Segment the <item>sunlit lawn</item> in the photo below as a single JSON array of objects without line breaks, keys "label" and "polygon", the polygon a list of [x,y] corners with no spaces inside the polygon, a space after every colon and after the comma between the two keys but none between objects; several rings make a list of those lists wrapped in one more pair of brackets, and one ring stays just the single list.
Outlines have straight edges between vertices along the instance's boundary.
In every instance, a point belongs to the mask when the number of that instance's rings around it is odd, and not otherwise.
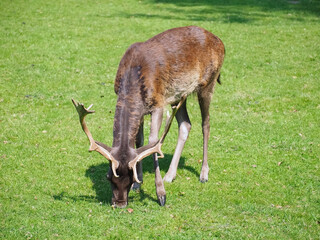
[{"label": "sunlit lawn", "polygon": [[[133,1],[13,1],[5,0],[0,2],[0,239],[253,239],[320,239],[320,173],[319,169],[320,143],[320,1],[260,1],[256,0],[234,1],[156,1],[151,0]],[[222,72],[222,85],[217,86],[211,106],[211,140],[209,146],[209,181],[203,185],[199,181],[202,152],[202,138],[200,112],[195,95],[188,99],[188,109],[193,126],[181,159],[176,180],[170,184],[166,183],[167,203],[165,207],[158,206],[155,191],[152,158],[144,159],[144,183],[140,192],[131,192],[127,209],[114,209],[110,206],[111,190],[105,176],[109,165],[98,153],[88,153],[88,142],[80,126],[70,98],[74,98],[88,105],[93,102],[96,113],[87,119],[91,131],[96,139],[111,145],[113,118],[116,100],[113,84],[119,61],[130,44],[145,40],[167,29],[187,25],[198,25],[211,31],[222,39],[226,48],[226,56]],[[177,139],[177,127],[174,123],[163,147],[165,157],[160,164],[163,176],[168,169]],[[148,133],[149,124],[145,124],[145,132]]]}]

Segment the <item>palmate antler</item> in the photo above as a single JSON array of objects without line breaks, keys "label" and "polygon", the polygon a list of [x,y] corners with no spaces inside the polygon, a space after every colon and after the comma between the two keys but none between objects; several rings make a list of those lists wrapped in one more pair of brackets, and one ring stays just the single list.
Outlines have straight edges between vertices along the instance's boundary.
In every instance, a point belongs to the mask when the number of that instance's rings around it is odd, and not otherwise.
[{"label": "palmate antler", "polygon": [[138,155],[131,161],[128,163],[129,169],[133,169],[134,179],[137,183],[141,183],[138,178],[137,175],[136,164],[146,157],[152,154],[156,153],[161,154],[157,157],[162,158],[164,157],[163,151],[162,153],[161,147],[167,134],[169,130],[176,113],[183,103],[185,101],[186,97],[184,97],[186,96],[182,97],[178,105],[172,107],[172,112],[171,117],[167,119],[165,128],[163,133],[161,137],[158,141],[158,142],[154,144],[150,144],[137,149],[136,151]]},{"label": "palmate antler", "polygon": [[89,151],[96,151],[98,152],[106,158],[111,161],[112,169],[114,176],[118,177],[116,170],[119,166],[119,162],[110,154],[111,148],[107,147],[108,146],[102,147],[99,145],[102,144],[98,142],[93,139],[92,135],[89,130],[84,119],[85,119],[86,115],[89,114],[96,112],[92,110],[89,109],[93,106],[91,105],[87,108],[85,108],[83,104],[75,102],[72,98],[72,101],[79,115],[80,124],[81,124],[83,130],[86,134],[89,140],[90,144]]}]

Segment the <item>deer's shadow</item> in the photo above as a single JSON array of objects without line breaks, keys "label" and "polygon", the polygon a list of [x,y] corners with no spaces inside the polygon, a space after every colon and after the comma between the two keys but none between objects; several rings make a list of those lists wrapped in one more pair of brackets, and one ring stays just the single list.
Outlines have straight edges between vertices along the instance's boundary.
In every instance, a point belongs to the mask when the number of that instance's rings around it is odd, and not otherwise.
[{"label": "deer's shadow", "polygon": [[[63,192],[57,195],[53,195],[54,199],[59,200],[67,199],[75,201],[97,201],[106,204],[110,204],[112,196],[112,192],[110,184],[106,177],[106,175],[109,169],[109,162],[105,162],[99,164],[90,166],[85,172],[85,176],[89,178],[92,182],[92,187],[96,193],[96,197],[92,196],[87,196],[83,195],[79,196],[68,196],[67,193]],[[154,173],[154,168],[153,159],[151,156],[143,159],[143,173]],[[173,155],[167,154],[164,158],[159,160],[160,169],[166,172],[168,171]],[[185,165],[185,158],[181,156],[178,168],[186,169],[187,170],[199,177],[199,174],[193,167]],[[143,185],[138,193],[140,196],[140,200],[148,199],[157,203],[156,194],[150,195],[143,191]],[[130,202],[130,196],[129,199]]]},{"label": "deer's shadow", "polygon": [[[110,203],[111,197],[112,197],[112,193],[110,184],[106,178],[107,173],[109,168],[109,163],[100,163],[102,164],[94,165],[90,166],[86,171],[85,176],[90,178],[94,186],[92,186],[96,193],[96,199],[100,202],[106,203]],[[154,173],[154,168],[153,159],[151,156],[143,159],[143,173]],[[168,171],[173,155],[167,154],[164,158],[159,160],[160,169],[166,172]],[[179,167],[177,168],[182,168],[187,170],[199,177],[199,174],[193,167],[185,165],[185,158],[181,156],[179,163]],[[152,201],[157,202],[156,195],[152,196],[143,191],[143,185],[139,193],[141,200],[148,198]]]}]

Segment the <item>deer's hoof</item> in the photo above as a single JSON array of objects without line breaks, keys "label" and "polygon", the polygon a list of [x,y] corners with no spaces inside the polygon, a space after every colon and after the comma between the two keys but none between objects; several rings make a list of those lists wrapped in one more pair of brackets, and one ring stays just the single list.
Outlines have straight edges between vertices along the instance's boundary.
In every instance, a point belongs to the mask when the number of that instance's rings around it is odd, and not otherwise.
[{"label": "deer's hoof", "polygon": [[209,180],[205,178],[200,178],[200,182],[203,183],[207,182]]},{"label": "deer's hoof", "polygon": [[204,183],[208,181],[208,178],[209,168],[202,168],[200,175],[200,182]]},{"label": "deer's hoof", "polygon": [[164,196],[158,196],[158,199],[160,206],[165,206],[166,200],[166,195],[162,195]]}]

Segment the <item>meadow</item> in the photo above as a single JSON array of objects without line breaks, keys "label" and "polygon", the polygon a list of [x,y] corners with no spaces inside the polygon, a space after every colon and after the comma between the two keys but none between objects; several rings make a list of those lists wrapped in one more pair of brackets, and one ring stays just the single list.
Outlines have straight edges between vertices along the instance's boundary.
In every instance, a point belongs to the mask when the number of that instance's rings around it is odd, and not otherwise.
[{"label": "meadow", "polygon": [[[320,0],[279,1],[245,0],[201,0],[197,1],[185,0],[96,0],[92,1],[74,0],[39,1],[33,0],[1,0],[0,8],[0,239],[320,239],[320,23]],[[113,84],[119,62],[126,49],[134,42],[144,41],[168,28],[195,25],[205,28],[221,38],[225,45],[226,55],[221,75],[222,85],[217,85],[211,106],[211,133],[209,147],[209,181],[203,184],[199,181],[202,153],[202,138],[200,110],[195,96],[190,96],[187,102],[192,128],[181,158],[175,182],[165,184],[168,204],[160,208],[155,193],[153,164],[150,156],[143,161],[144,182],[139,192],[130,191],[128,208],[116,210],[110,206],[111,190],[106,175],[109,164],[99,153],[88,153],[88,141],[81,129],[71,97],[93,107],[96,113],[87,118],[87,122],[95,139],[111,145],[113,121],[116,99]],[[177,124],[174,122],[163,146],[165,158],[160,161],[162,177],[168,169],[177,139]],[[149,123],[147,115],[144,133],[148,134]]]}]

